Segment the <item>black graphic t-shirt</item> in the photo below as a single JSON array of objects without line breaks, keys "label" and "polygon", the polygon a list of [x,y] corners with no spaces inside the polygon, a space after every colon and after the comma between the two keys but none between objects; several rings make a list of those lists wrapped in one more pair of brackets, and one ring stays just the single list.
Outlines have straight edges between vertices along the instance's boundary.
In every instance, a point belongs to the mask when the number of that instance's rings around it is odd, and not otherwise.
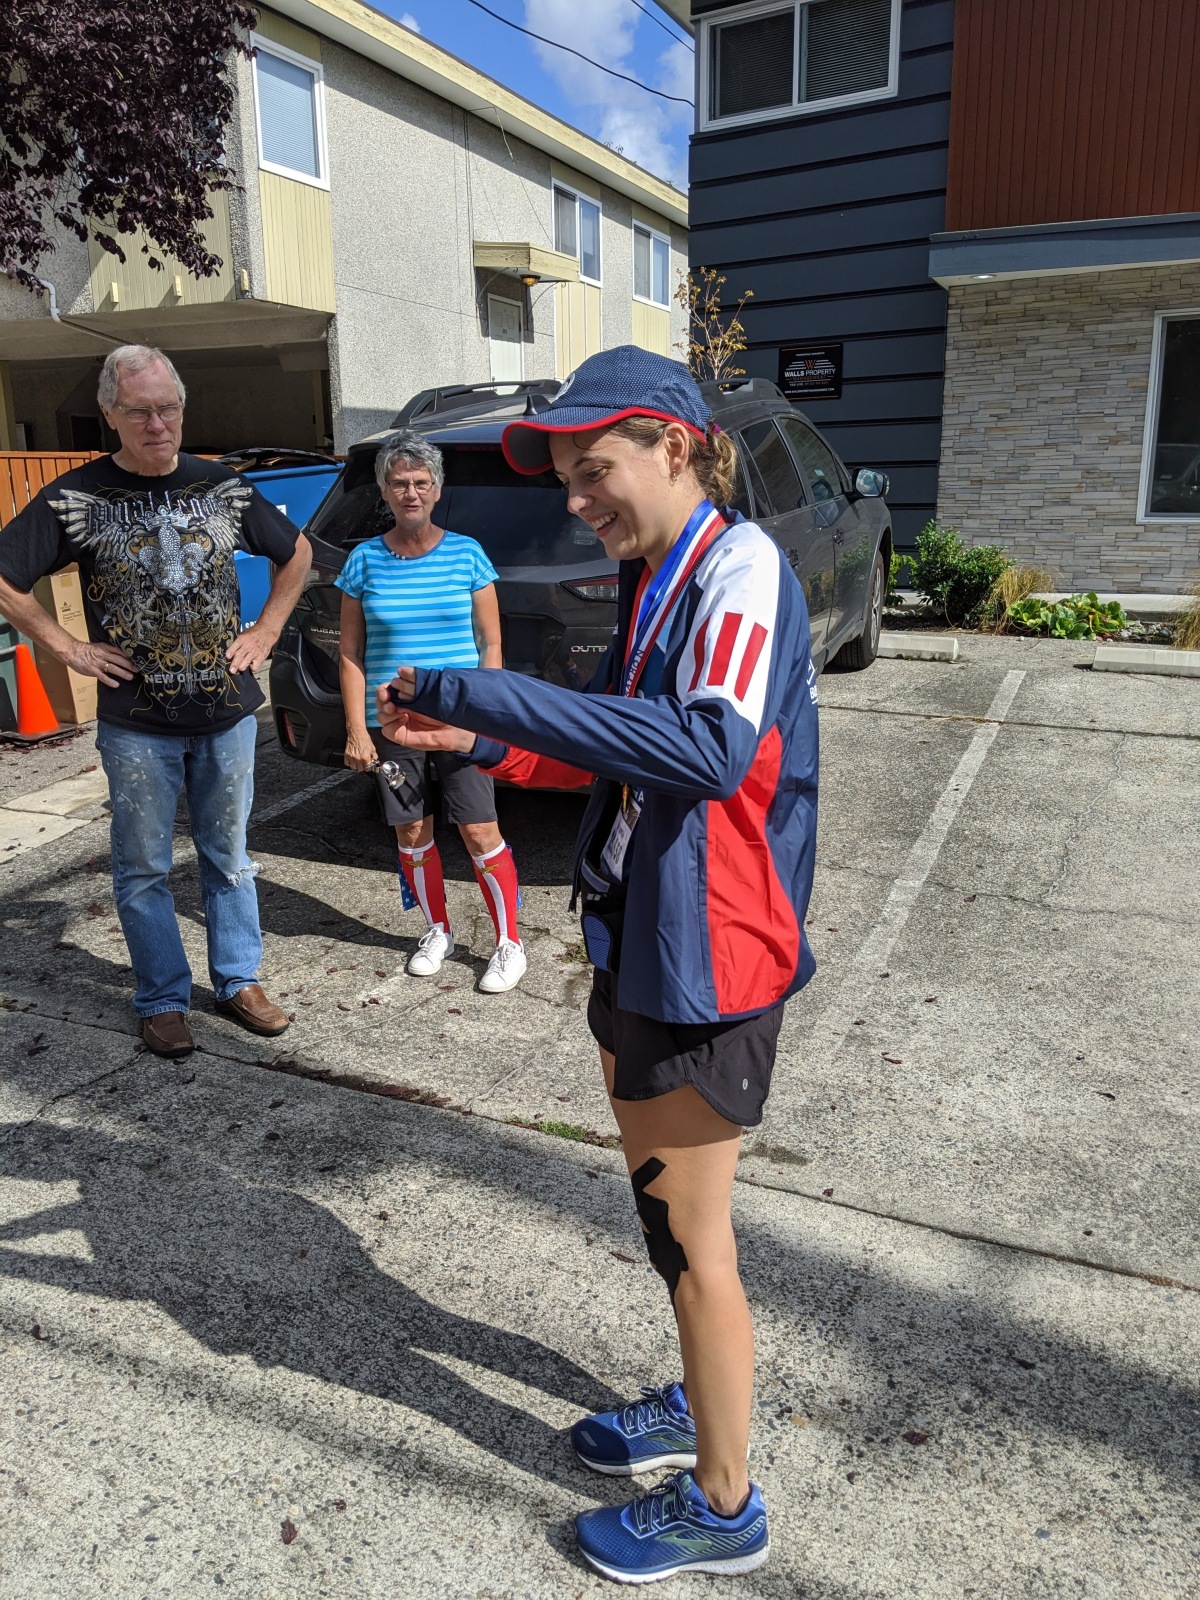
[{"label": "black graphic t-shirt", "polygon": [[240,597],[234,552],[239,550],[284,563],[293,555],[299,531],[257,490],[224,464],[180,454],[176,470],[168,476],[144,477],[120,469],[108,455],[62,475],[0,531],[0,575],[26,593],[38,579],[78,561],[90,639],[118,646],[138,669],[136,678],[115,688],[98,686],[99,720],[152,732],[184,735],[221,731],[256,709],[264,699],[252,672],[231,673],[225,654],[240,628]]}]

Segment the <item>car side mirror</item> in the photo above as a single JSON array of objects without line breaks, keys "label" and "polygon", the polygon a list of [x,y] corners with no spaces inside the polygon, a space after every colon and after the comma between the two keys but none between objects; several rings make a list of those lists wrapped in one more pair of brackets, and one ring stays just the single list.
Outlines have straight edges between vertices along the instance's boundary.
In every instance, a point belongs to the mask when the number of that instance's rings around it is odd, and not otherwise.
[{"label": "car side mirror", "polygon": [[863,468],[858,471],[855,480],[855,490],[863,498],[879,498],[887,495],[890,487],[888,476],[878,469]]}]

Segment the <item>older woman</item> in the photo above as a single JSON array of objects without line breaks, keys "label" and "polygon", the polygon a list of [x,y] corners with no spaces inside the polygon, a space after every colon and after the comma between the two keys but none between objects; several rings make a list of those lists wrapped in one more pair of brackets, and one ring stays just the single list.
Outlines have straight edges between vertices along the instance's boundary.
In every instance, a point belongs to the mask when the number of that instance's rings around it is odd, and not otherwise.
[{"label": "older woman", "polygon": [[753,1382],[753,1336],[731,1224],[731,1198],[742,1128],[759,1122],[770,1083],[784,1001],[810,979],[815,964],[802,932],[813,874],[818,766],[816,693],[803,591],[778,546],[755,524],[725,522],[736,460],[731,442],[715,430],[701,392],[681,365],[629,346],[592,356],[567,382],[549,409],[505,429],[504,454],[518,472],[555,471],[566,488],[568,510],[586,520],[620,566],[617,636],[587,693],[575,694],[516,674],[404,669],[376,694],[391,738],[412,748],[457,750],[512,781],[536,784],[599,775],[577,845],[575,882],[588,952],[596,969],[588,1010],[651,1262],[668,1286],[679,1336],[684,1379],[647,1388],[625,1407],[579,1420],[571,1434],[584,1464],[610,1476],[681,1468],[631,1504],[584,1512],[575,1520],[580,1548],[592,1567],[621,1582],[649,1582],[684,1570],[744,1574],[768,1558],[767,1514],[761,1491],[747,1480],[747,1452]]},{"label": "older woman", "polygon": [[390,439],[378,453],[375,469],[381,495],[395,521],[389,529],[352,550],[336,582],[343,593],[340,635],[340,681],[347,727],[346,765],[367,772],[386,759],[401,768],[401,782],[389,784],[377,777],[386,818],[395,830],[402,883],[424,914],[428,928],[407,963],[407,972],[424,978],[436,974],[455,947],[448,913],[441,861],[435,839],[429,764],[436,766],[448,820],[457,823],[495,929],[496,947],[479,987],[485,994],[511,990],[526,972],[526,958],[517,929],[518,884],[514,861],[497,825],[493,781],[470,761],[452,753],[416,754],[391,742],[380,729],[374,694],[366,690],[392,674],[401,661],[433,667],[502,667],[501,640],[495,569],[478,542],[435,525],[430,516],[444,484],[441,451],[411,430]]}]

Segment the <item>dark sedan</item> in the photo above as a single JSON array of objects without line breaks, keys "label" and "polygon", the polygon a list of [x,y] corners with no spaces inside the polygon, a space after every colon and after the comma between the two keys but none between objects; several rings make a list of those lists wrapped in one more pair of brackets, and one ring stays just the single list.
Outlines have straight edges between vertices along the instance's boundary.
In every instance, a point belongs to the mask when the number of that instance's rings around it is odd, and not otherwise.
[{"label": "dark sedan", "polygon": [[[406,406],[393,425],[417,427],[441,448],[445,464],[445,485],[433,521],[479,540],[498,571],[505,666],[577,689],[587,681],[611,639],[616,617],[616,568],[587,524],[567,513],[563,490],[552,473],[522,477],[507,466],[499,445],[504,427],[517,415],[545,407],[556,385],[524,384],[515,392],[490,386],[424,392]],[[853,477],[825,441],[771,384],[758,379],[705,391],[716,418],[738,447],[741,470],[733,507],[765,528],[782,546],[808,597],[815,664],[860,669],[875,659],[892,542],[884,475],[866,468]],[[333,582],[350,547],[385,530],[391,519],[374,484],[374,460],[386,432],[354,444],[342,474],[305,529],[314,546],[313,577],[275,650],[270,675],[271,698],[281,748],[301,760],[341,766],[345,737],[338,673],[340,594]]]}]

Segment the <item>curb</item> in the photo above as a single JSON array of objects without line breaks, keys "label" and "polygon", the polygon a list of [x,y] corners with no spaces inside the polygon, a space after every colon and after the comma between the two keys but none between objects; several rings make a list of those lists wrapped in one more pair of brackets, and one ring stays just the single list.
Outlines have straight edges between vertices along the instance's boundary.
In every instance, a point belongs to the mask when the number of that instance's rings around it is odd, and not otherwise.
[{"label": "curb", "polygon": [[879,658],[953,662],[959,658],[959,640],[953,636],[936,636],[881,632],[877,651]]},{"label": "curb", "polygon": [[1200,677],[1200,650],[1190,651],[1170,648],[1134,645],[1112,645],[1098,644],[1096,648],[1092,666],[1095,671],[1119,672],[1187,677]]}]

